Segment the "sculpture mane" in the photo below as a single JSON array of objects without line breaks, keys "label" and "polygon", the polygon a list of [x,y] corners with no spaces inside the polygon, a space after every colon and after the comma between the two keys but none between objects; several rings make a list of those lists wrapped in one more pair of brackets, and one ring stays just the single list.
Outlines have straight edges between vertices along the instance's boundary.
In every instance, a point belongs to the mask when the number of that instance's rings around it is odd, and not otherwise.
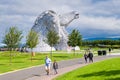
[{"label": "sculpture mane", "polygon": [[[49,51],[48,47],[49,48],[50,46],[46,43],[44,41],[46,38],[46,36],[49,30],[53,30],[57,32],[60,38],[60,42],[55,46],[54,45],[55,49],[60,50],[67,50],[68,45],[67,44],[68,38],[68,34],[66,30],[65,29],[73,20],[78,18],[79,16],[79,14],[78,13],[74,11],[66,14],[60,15],[59,15],[55,12],[51,10],[47,10],[49,11],[46,11],[40,14],[37,18],[32,28],[32,30],[33,30],[38,33],[40,34],[39,44],[37,46],[35,50],[36,51]],[[44,49],[44,50],[41,49],[44,47]],[[47,49],[48,50],[46,50],[45,49],[46,47]],[[38,49],[39,47],[39,50]]]}]

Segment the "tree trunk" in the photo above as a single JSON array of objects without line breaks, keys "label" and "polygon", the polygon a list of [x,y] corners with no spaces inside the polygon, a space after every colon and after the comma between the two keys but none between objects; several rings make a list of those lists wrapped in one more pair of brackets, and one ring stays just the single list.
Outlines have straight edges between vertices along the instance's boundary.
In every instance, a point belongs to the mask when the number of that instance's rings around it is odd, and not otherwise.
[{"label": "tree trunk", "polygon": [[50,57],[52,61],[52,45],[51,47],[51,50]]},{"label": "tree trunk", "polygon": [[10,66],[12,63],[12,48],[10,48]]},{"label": "tree trunk", "polygon": [[74,48],[74,57],[75,55],[75,46]]},{"label": "tree trunk", "polygon": [[32,61],[32,57],[33,49],[31,47],[31,63]]}]

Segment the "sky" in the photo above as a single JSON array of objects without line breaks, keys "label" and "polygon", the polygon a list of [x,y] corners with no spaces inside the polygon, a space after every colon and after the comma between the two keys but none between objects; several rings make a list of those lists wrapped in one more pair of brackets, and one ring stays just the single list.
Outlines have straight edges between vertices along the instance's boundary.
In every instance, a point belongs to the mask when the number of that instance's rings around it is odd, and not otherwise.
[{"label": "sky", "polygon": [[10,27],[12,26],[16,26],[20,30],[23,32],[24,37],[22,41],[25,41],[25,38],[28,33],[28,32],[34,24],[35,21],[38,15],[47,10],[54,10],[56,13],[61,14],[67,13],[73,11],[77,11],[79,14],[79,19],[74,20],[67,28],[67,31],[70,32],[74,29],[78,29],[81,34],[82,34],[83,38],[108,37],[119,37],[120,35],[120,0],[0,0],[0,41],[2,41],[2,40]]}]

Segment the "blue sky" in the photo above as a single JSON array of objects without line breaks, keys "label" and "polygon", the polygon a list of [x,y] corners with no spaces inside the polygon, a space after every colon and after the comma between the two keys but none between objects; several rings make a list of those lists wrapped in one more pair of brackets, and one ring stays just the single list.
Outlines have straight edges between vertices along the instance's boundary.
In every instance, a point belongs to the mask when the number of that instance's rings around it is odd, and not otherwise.
[{"label": "blue sky", "polygon": [[[115,37],[120,35],[120,0],[0,0],[0,41],[2,41],[2,39],[9,28],[9,27],[14,26],[18,27],[19,29],[23,31],[23,35],[26,36],[26,35],[33,25],[35,20],[39,14],[46,10],[53,10],[57,12],[59,14],[63,14],[72,11],[78,11],[80,15],[79,19],[74,20],[67,28],[69,32],[76,28],[77,29],[80,31],[84,38],[95,37]],[[24,42],[25,38],[25,36],[23,40]]]}]

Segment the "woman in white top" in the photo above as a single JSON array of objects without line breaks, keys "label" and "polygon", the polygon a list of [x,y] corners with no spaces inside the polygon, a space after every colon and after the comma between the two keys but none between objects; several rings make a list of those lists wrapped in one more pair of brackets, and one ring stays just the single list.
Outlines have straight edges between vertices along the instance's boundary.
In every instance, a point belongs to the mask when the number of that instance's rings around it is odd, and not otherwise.
[{"label": "woman in white top", "polygon": [[50,72],[51,59],[49,58],[48,57],[48,56],[46,56],[45,63],[45,69],[47,73],[48,76]]}]

